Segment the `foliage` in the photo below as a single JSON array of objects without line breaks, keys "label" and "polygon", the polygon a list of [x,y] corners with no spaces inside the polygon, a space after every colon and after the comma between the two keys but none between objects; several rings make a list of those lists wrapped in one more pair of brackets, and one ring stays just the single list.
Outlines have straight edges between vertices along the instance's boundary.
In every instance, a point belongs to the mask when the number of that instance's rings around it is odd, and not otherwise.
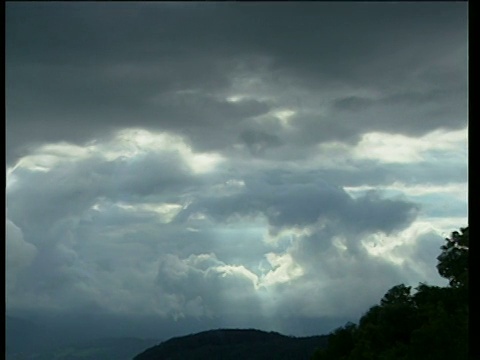
[{"label": "foliage", "polygon": [[463,287],[468,286],[468,262],[469,236],[468,227],[460,229],[460,233],[456,231],[451,234],[451,238],[446,238],[446,243],[441,248],[443,251],[438,257],[439,262],[437,266],[440,275],[448,279],[451,287]]},{"label": "foliage", "polygon": [[388,290],[378,305],[373,306],[360,318],[358,326],[351,324],[336,330],[329,335],[327,348],[316,350],[312,360],[430,360],[454,359],[459,360],[468,359],[468,254],[469,248],[467,227],[458,232],[453,232],[451,236],[441,248],[442,252],[438,258],[437,268],[441,276],[449,279],[449,286],[445,287],[430,286],[421,282],[413,295],[411,289],[403,284],[397,285]]},{"label": "foliage", "polygon": [[351,323],[347,323],[344,327],[339,328],[335,330],[329,338],[328,344],[328,348],[323,348],[317,349],[314,354],[314,358],[329,359],[337,359],[339,360],[346,359],[349,353],[353,350],[354,344],[354,340],[355,332],[357,328],[356,324]]}]

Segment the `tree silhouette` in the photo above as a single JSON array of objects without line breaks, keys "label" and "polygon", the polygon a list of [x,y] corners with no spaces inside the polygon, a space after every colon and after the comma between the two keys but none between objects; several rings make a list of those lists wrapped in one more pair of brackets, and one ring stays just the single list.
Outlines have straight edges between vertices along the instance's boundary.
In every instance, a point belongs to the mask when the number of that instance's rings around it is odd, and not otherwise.
[{"label": "tree silhouette", "polygon": [[440,275],[448,279],[451,287],[464,287],[468,286],[468,262],[469,240],[469,234],[468,227],[460,229],[460,233],[456,231],[451,234],[451,237],[446,239],[446,244],[441,247],[442,253],[436,258],[440,261],[437,266]]},{"label": "tree silhouette", "polygon": [[459,232],[454,231],[441,248],[442,252],[438,257],[437,269],[441,275],[449,280],[449,287],[430,286],[421,282],[412,295],[411,287],[401,284],[394,286],[386,292],[379,304],[371,307],[359,320],[359,325],[349,324],[332,332],[329,337],[327,347],[316,351],[311,359],[318,360],[445,360],[450,359],[463,360],[469,358],[468,349],[468,254],[469,250],[468,235],[468,226]]}]

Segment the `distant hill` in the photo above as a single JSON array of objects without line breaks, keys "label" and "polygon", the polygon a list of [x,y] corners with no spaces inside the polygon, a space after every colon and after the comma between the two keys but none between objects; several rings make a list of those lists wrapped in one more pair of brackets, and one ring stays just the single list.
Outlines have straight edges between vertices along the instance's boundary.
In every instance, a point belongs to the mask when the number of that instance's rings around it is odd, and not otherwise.
[{"label": "distant hill", "polygon": [[127,337],[95,338],[89,340],[78,338],[71,334],[63,334],[60,330],[37,321],[32,321],[15,317],[6,316],[6,360],[125,360],[176,359],[189,360],[193,359],[226,360],[234,359],[249,360],[267,359],[290,360],[310,359],[316,348],[326,346],[328,336],[292,337],[273,332],[267,332],[251,329],[246,330],[232,329],[213,330],[186,336],[173,338],[162,343],[158,340]]},{"label": "distant hill", "polygon": [[40,349],[47,349],[51,345],[48,340],[48,331],[34,322],[26,319],[9,316],[6,316],[5,330],[5,342],[7,359],[11,358],[12,354],[28,353],[36,351]]},{"label": "distant hill", "polygon": [[44,353],[39,356],[34,358],[37,360],[109,360],[131,360],[137,354],[145,349],[150,347],[158,342],[158,340],[148,340],[128,337],[130,338],[111,338],[97,339],[90,341],[61,347],[49,352]]},{"label": "distant hill", "polygon": [[117,338],[103,338],[92,340],[67,343],[66,339],[58,340],[58,332],[50,332],[45,328],[31,321],[13,317],[6,316],[6,351],[5,355],[7,360],[131,360],[135,355],[159,342],[158,340],[133,338],[129,337]]},{"label": "distant hill", "polygon": [[292,337],[273,332],[267,332],[251,329],[218,329],[185,336],[173,338],[149,349],[136,356],[134,360],[214,360],[269,360],[273,359],[280,360],[303,360],[310,359],[316,348],[326,347],[328,335],[305,337]]}]

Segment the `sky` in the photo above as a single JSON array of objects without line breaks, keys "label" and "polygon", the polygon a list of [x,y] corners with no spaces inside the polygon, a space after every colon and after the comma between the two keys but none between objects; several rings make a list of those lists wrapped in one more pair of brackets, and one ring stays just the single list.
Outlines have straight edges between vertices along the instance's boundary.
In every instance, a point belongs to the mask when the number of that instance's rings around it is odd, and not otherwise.
[{"label": "sky", "polygon": [[299,336],[326,333],[348,321],[355,322],[394,285],[402,283],[415,287],[421,282],[443,286],[448,282],[439,276],[435,268],[445,238],[468,223],[468,4],[464,2],[198,2],[6,2],[6,313],[28,319],[49,319],[57,324],[113,335],[172,336],[220,327],[253,328]]}]

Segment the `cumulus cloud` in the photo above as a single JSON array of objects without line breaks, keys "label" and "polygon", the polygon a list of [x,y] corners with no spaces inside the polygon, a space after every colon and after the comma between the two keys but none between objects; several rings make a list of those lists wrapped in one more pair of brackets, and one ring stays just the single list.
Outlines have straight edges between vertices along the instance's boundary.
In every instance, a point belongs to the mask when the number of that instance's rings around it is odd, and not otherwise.
[{"label": "cumulus cloud", "polygon": [[160,260],[157,282],[161,298],[168,297],[172,302],[169,307],[175,311],[173,316],[189,316],[198,317],[205,316],[209,317],[225,315],[239,317],[251,314],[251,310],[259,306],[259,299],[256,293],[258,277],[241,265],[228,265],[218,260],[214,253],[208,254],[191,255],[185,259],[180,259],[173,255],[168,255]]},{"label": "cumulus cloud", "polygon": [[[297,305],[295,295],[287,287],[317,286],[329,291],[340,285],[332,279],[346,276],[350,265],[367,261],[369,254],[362,245],[362,239],[372,233],[393,236],[414,221],[418,206],[406,200],[385,198],[374,191],[353,199],[345,190],[302,172],[286,173],[272,171],[243,173],[221,169],[236,167],[234,162],[223,159],[219,168],[207,161],[200,170],[191,161],[209,155],[193,152],[187,144],[166,134],[134,131],[119,133],[113,139],[83,147],[60,144],[40,147],[33,156],[23,158],[9,174],[8,213],[13,233],[23,233],[29,247],[23,242],[28,258],[20,285],[23,291],[10,294],[9,307],[14,309],[29,304],[33,298],[40,297],[35,306],[60,310],[94,307],[110,313],[142,315],[151,311],[159,316],[176,319],[226,316],[232,318],[253,314],[282,312],[284,307],[311,308],[312,304]],[[327,311],[315,307],[307,314],[327,316]],[[284,304],[271,300],[282,296],[293,301]],[[395,263],[387,263],[383,265],[394,275]],[[381,290],[392,279],[386,275]]]},{"label": "cumulus cloud", "polygon": [[467,222],[467,13],[465,4],[284,3],[279,6],[239,4],[99,3],[86,4],[8,3],[6,16],[7,186],[7,312],[63,315],[77,319],[95,315],[112,324],[129,319],[145,331],[153,328],[149,317],[180,333],[206,326],[251,326],[297,334],[325,332],[347,320],[353,321],[396,283],[441,282],[433,266],[443,237]]}]

